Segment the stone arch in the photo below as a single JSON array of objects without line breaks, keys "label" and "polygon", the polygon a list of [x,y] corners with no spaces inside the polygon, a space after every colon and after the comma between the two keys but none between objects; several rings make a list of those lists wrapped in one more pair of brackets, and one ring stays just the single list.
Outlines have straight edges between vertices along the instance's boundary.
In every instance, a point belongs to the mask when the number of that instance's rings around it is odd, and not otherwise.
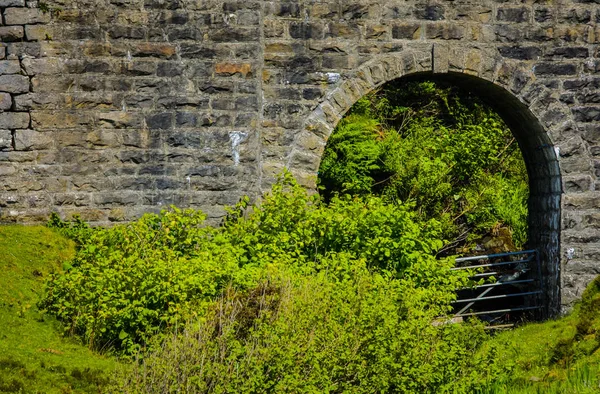
[{"label": "stone arch", "polygon": [[288,168],[305,186],[314,189],[321,156],[329,136],[343,116],[358,99],[387,82],[404,77],[427,76],[434,79],[442,79],[467,88],[489,103],[504,119],[517,139],[527,165],[530,187],[529,214],[530,242],[540,253],[544,283],[544,317],[559,315],[561,308],[560,247],[562,181],[557,147],[563,135],[577,132],[568,107],[561,102],[551,88],[536,80],[534,69],[525,64],[501,58],[496,49],[437,46],[431,45],[427,48],[406,49],[400,53],[378,56],[342,78],[327,94],[306,120],[303,128],[296,136],[286,164]]}]

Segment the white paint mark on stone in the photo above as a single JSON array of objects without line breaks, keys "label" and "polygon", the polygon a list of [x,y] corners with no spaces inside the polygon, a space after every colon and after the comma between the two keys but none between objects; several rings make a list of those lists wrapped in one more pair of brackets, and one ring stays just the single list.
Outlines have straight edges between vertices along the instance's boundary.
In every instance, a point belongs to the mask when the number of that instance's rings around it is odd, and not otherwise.
[{"label": "white paint mark on stone", "polygon": [[327,73],[326,74],[327,78],[327,82],[330,84],[334,84],[338,82],[341,78],[341,75],[338,73],[333,73],[329,72]]},{"label": "white paint mark on stone", "polygon": [[569,248],[568,250],[567,248],[566,255],[567,261],[568,261],[572,260],[575,256],[575,249],[573,248]]},{"label": "white paint mark on stone", "polygon": [[556,146],[554,148],[557,160],[561,159],[560,158],[560,147]]},{"label": "white paint mark on stone", "polygon": [[240,159],[240,145],[248,136],[248,132],[238,131],[230,131],[229,134],[231,144],[232,154],[235,166],[239,165]]}]

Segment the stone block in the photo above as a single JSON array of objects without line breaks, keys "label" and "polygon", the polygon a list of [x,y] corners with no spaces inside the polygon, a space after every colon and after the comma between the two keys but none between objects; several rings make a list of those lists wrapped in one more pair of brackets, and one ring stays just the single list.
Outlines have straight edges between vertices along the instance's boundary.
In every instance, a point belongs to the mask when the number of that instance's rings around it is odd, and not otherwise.
[{"label": "stone block", "polygon": [[497,16],[497,20],[503,22],[521,23],[530,21],[531,10],[527,7],[502,7],[498,9]]},{"label": "stone block", "polygon": [[466,33],[466,29],[461,25],[449,23],[439,23],[435,24],[427,25],[426,30],[426,37],[429,39],[459,40],[464,38]]},{"label": "stone block", "polygon": [[0,92],[4,92],[16,94],[29,92],[30,85],[30,81],[28,77],[20,75],[0,75]]},{"label": "stone block", "polygon": [[148,128],[153,129],[170,129],[173,124],[173,113],[159,113],[157,114],[150,115],[146,117],[146,124]]},{"label": "stone block", "polygon": [[25,25],[30,24],[49,23],[51,19],[50,13],[46,13],[42,12],[39,8],[6,8],[4,11],[4,20],[6,25]]},{"label": "stone block", "polygon": [[558,75],[562,76],[567,75],[576,75],[578,71],[577,65],[572,63],[556,63],[546,62],[544,63],[539,63],[534,66],[534,71],[535,75],[540,76],[551,76]]},{"label": "stone block", "polygon": [[508,58],[522,60],[534,60],[539,59],[542,54],[541,48],[534,46],[503,46],[498,48],[499,52],[503,57]]},{"label": "stone block", "polygon": [[432,21],[444,20],[446,11],[444,6],[440,4],[431,4],[427,5],[417,5],[415,12],[415,18]]},{"label": "stone block", "polygon": [[397,39],[416,39],[420,38],[421,34],[421,25],[414,23],[402,23],[393,26],[392,31],[392,38]]},{"label": "stone block", "polygon": [[53,143],[53,139],[50,133],[36,132],[38,131],[27,129],[22,130],[15,130],[15,150],[21,151],[36,150],[42,150],[49,149]]},{"label": "stone block", "polygon": [[23,112],[4,112],[0,114],[0,129],[9,129],[13,130],[16,129],[20,129],[29,127],[30,119],[29,113]]},{"label": "stone block", "polygon": [[4,129],[0,129],[0,150],[7,150],[12,148],[12,132],[9,130]]},{"label": "stone block", "polygon": [[20,40],[24,38],[24,30],[22,26],[0,26],[0,42],[7,42],[16,41]]},{"label": "stone block", "polygon": [[219,63],[215,65],[215,72],[217,75],[226,76],[239,75],[245,77],[252,75],[252,65],[248,63],[233,64],[231,63]]},{"label": "stone block", "polygon": [[25,25],[25,36],[26,40],[31,41],[49,41],[54,39],[54,30],[51,26],[43,25]]},{"label": "stone block", "polygon": [[0,75],[13,74],[18,74],[21,70],[20,64],[18,60],[4,60],[0,61]]},{"label": "stone block", "polygon": [[291,22],[289,28],[289,32],[291,37],[295,39],[323,39],[324,30],[323,26],[319,23],[311,22]]},{"label": "stone block", "polygon": [[11,7],[24,7],[25,5],[25,0],[0,0],[0,8]]},{"label": "stone block", "polygon": [[10,94],[6,93],[0,93],[0,110],[5,111],[9,111],[12,107],[12,98]]},{"label": "stone block", "polygon": [[[0,177],[6,176],[13,175],[17,172],[17,170],[14,166],[9,163],[0,163]],[[2,148],[1,144],[0,146],[0,150]]]}]

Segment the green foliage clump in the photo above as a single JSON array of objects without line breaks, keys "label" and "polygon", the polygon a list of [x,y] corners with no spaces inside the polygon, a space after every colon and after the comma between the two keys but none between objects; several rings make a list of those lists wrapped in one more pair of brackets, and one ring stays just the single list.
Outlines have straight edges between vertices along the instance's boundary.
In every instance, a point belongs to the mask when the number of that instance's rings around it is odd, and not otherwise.
[{"label": "green foliage clump", "polygon": [[337,194],[367,195],[373,193],[384,197],[386,201],[414,202],[415,209],[421,218],[428,219],[435,218],[443,224],[445,238],[450,246],[455,247],[472,241],[501,226],[510,227],[514,243],[518,249],[526,242],[528,182],[524,163],[517,144],[510,131],[499,116],[475,97],[456,88],[430,82],[401,82],[388,84],[381,90],[364,97],[352,108],[348,116],[341,121],[328,142],[319,171],[319,180],[322,194],[328,199]]},{"label": "green foliage clump", "polygon": [[48,282],[45,296],[39,305],[63,321],[67,332],[78,335],[93,349],[111,348],[131,352],[151,336],[185,318],[202,301],[216,296],[223,285],[229,283],[236,267],[236,251],[226,244],[221,244],[213,229],[202,227],[205,216],[200,212],[189,210],[182,211],[174,208],[159,215],[146,215],[136,222],[107,229],[96,229],[80,247],[75,258],[66,265],[67,272],[54,274]]},{"label": "green foliage clump", "polygon": [[246,199],[231,210],[222,228],[203,227],[203,213],[190,210],[182,211],[175,209],[147,215],[128,225],[95,230],[80,248],[75,258],[66,266],[67,272],[53,275],[49,280],[45,296],[40,305],[63,321],[67,332],[81,337],[91,348],[102,349],[108,347],[130,354],[154,335],[185,320],[192,314],[201,311],[205,302],[214,299],[229,283],[239,289],[252,288],[266,272],[284,267],[302,272],[327,269],[327,258],[332,254],[344,252],[353,258],[365,260],[369,268],[391,277],[409,278],[427,294],[429,304],[448,306],[454,295],[453,290],[466,281],[465,277],[447,274],[452,260],[436,260],[431,254],[442,245],[438,239],[439,225],[433,220],[424,225],[415,223],[413,210],[400,204],[386,205],[377,197],[351,198],[334,198],[329,205],[311,197],[287,173],[258,206],[248,208]]},{"label": "green foliage clump", "polygon": [[422,291],[412,280],[392,278],[370,271],[365,259],[356,259],[345,252],[331,255],[322,262],[328,269],[315,270],[311,275],[300,275],[284,270],[261,281],[254,289],[242,293],[230,290],[212,306],[204,319],[190,323],[184,331],[167,338],[159,349],[145,356],[141,364],[125,376],[117,392],[170,392],[176,388],[191,393],[257,392],[345,392],[362,393],[385,392],[412,393],[469,392],[485,383],[488,374],[494,375],[493,361],[475,356],[476,350],[486,337],[482,325],[431,324],[445,311],[442,306],[429,304]]}]

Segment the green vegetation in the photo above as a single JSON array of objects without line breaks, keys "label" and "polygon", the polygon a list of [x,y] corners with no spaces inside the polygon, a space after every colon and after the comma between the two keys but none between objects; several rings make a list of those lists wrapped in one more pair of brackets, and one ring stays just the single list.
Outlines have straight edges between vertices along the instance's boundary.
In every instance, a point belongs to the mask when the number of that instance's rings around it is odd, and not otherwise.
[{"label": "green vegetation", "polygon": [[456,325],[449,321],[456,289],[473,284],[466,272],[449,271],[454,263],[453,253],[467,253],[486,237],[508,234],[500,248],[520,247],[526,242],[527,180],[523,163],[513,138],[499,117],[475,98],[449,87],[424,82],[390,86],[359,101],[332,135],[320,171],[321,196],[309,196],[286,172],[259,204],[250,205],[247,197],[231,208],[220,227],[205,226],[203,212],[173,208],[113,228],[91,228],[79,219],[66,223],[53,214],[48,228],[0,226],[0,249],[3,253],[0,287],[0,392],[246,393],[250,392],[339,393],[593,393],[600,389],[600,278],[591,285],[572,314],[564,318],[492,335],[476,318]]},{"label": "green vegetation", "polygon": [[497,354],[498,362],[507,371],[486,392],[499,394],[508,393],[522,394],[529,393],[575,393],[579,394],[598,393],[600,389],[600,276],[589,285],[582,297],[581,301],[570,315],[558,320],[526,325],[491,338],[481,349],[482,353],[493,351]]},{"label": "green vegetation", "polygon": [[524,163],[516,142],[510,131],[499,116],[477,98],[456,88],[430,82],[400,82],[387,84],[384,88],[364,97],[355,104],[330,137],[320,167],[319,180],[323,195],[327,198],[337,194],[367,195],[371,193],[382,196],[388,202],[401,201],[414,204],[414,209],[423,219],[436,219],[441,223],[446,244],[443,250],[448,254],[467,252],[486,235],[502,233],[506,238],[501,245],[493,246],[495,252],[521,248],[527,239],[527,213],[528,181]]},{"label": "green vegetation", "polygon": [[0,248],[2,255],[0,262],[0,352],[0,392],[55,393],[65,393],[96,392],[107,383],[117,365],[113,359],[96,354],[72,339],[61,337],[57,320],[39,311],[36,305],[42,295],[44,282],[50,275],[61,271],[63,263],[72,258],[75,252],[73,242],[46,228],[40,227],[2,226],[0,230]]}]

